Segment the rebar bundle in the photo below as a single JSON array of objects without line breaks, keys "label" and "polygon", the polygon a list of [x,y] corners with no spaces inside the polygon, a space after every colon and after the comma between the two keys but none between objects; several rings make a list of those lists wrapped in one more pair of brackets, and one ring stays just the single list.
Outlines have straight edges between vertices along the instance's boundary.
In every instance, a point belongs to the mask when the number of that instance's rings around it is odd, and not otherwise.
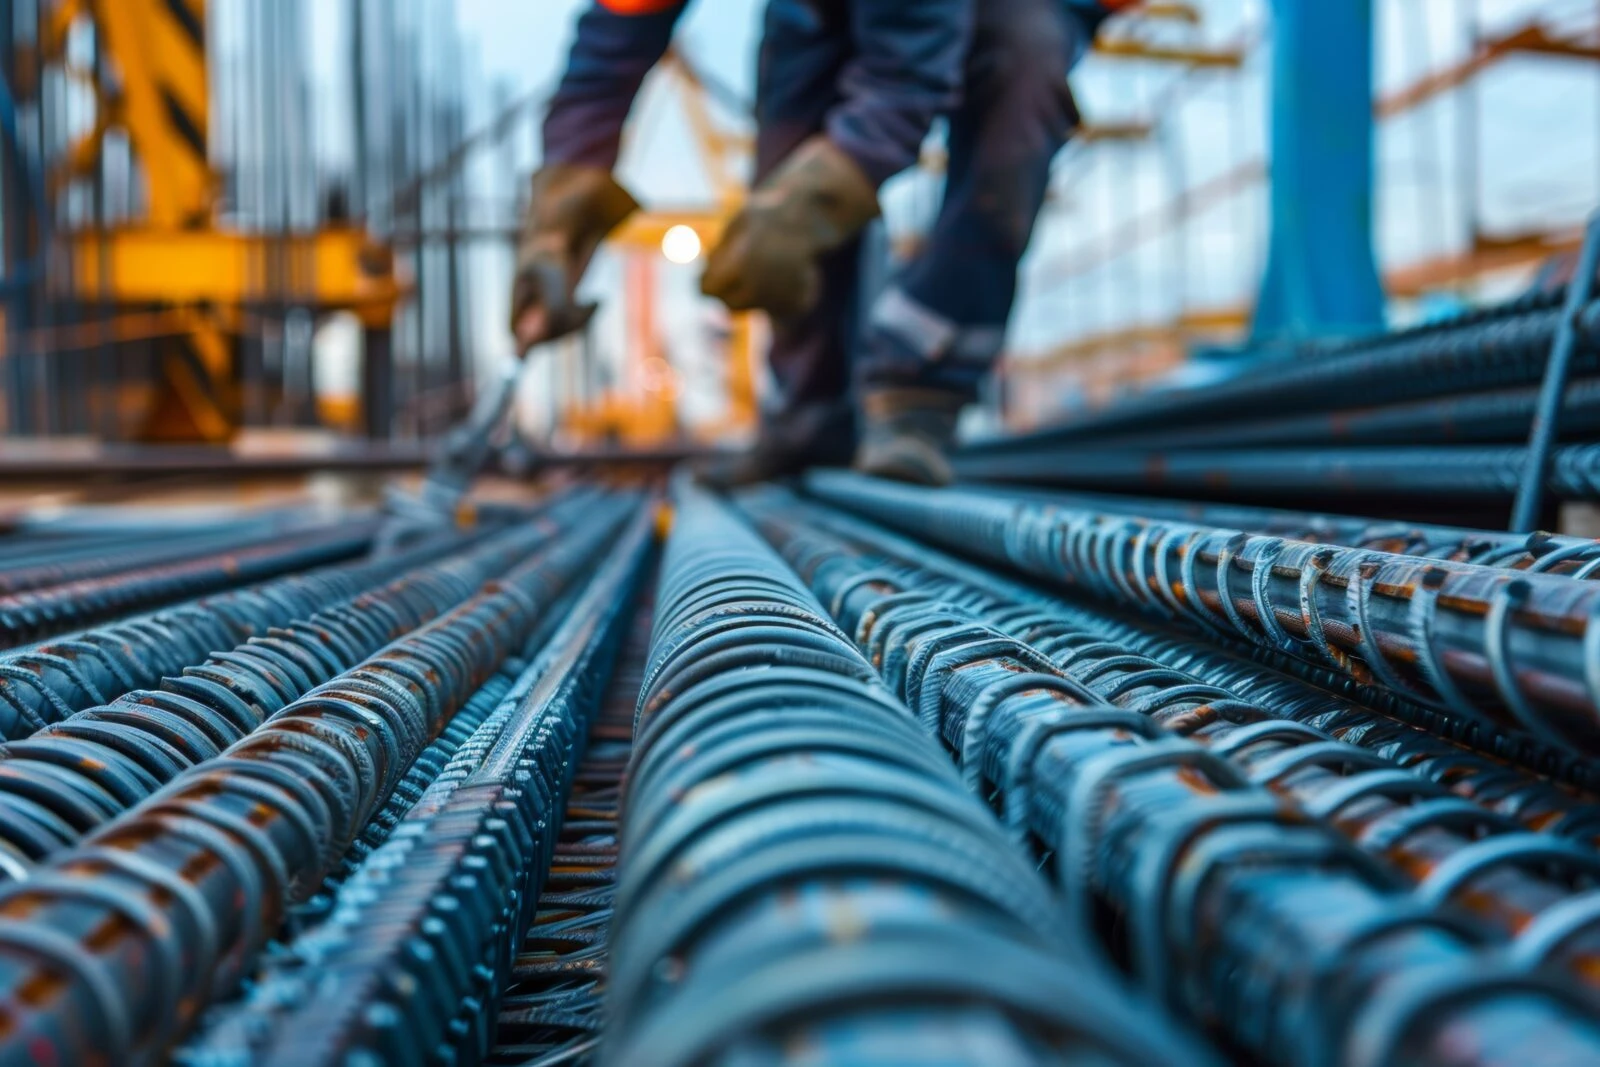
[{"label": "rebar bundle", "polygon": [[0,891],[0,1011],[6,1022],[3,1059],[48,1055],[65,1062],[86,1062],[112,1048],[127,1062],[159,1057],[192,1025],[199,1007],[236,986],[293,904],[314,894],[449,719],[524,646],[544,613],[611,540],[632,506],[624,497],[613,507],[592,509],[583,525],[502,571],[465,600],[280,709],[215,756],[180,771],[159,794],[94,830],[75,846],[52,856],[25,879]]},{"label": "rebar bundle", "polygon": [[958,490],[926,491],[827,472],[810,478],[807,485],[822,498],[950,547],[965,550],[1113,603],[1280,652],[1460,715],[1503,723],[1549,741],[1593,751],[1600,742],[1600,661],[1600,624],[1590,625],[1600,604],[1600,586],[1563,577],[1299,542],[1183,523],[1116,518],[1026,499],[1014,501]]},{"label": "rebar bundle", "polygon": [[[1444,444],[1466,444],[1525,439],[1536,408],[1539,388],[1528,386],[1430,397],[1394,404],[1309,413],[1247,421],[1174,428],[1148,426],[1095,438],[1098,447],[1170,451],[1196,449],[1330,445],[1343,446],[1410,445],[1424,440]],[[1588,379],[1572,383],[1562,404],[1560,426],[1563,437],[1572,440],[1593,440],[1600,428],[1600,380]]]},{"label": "rebar bundle", "polygon": [[201,662],[210,650],[230,648],[332,607],[448,552],[464,549],[472,538],[448,532],[390,557],[327,566],[190,601],[144,615],[119,620],[0,655],[0,738],[22,738],[54,721],[133,690],[155,686],[165,676]]},{"label": "rebar bundle", "polygon": [[[975,455],[1012,454],[1131,437],[1159,428],[1255,423],[1308,412],[1361,409],[1434,397],[1463,394],[1538,384],[1562,319],[1561,294],[1538,296],[1404,331],[1297,353],[1291,358],[1260,360],[1238,375],[1212,386],[1143,396],[1067,424],[1026,435],[987,442],[970,450]],[[1574,318],[1577,345],[1572,369],[1579,381],[1600,371],[1600,302],[1590,302]]]},{"label": "rebar bundle", "polygon": [[[0,1063],[166,1061],[203,1067],[284,1064],[688,1065],[1247,1062],[1291,1067],[1600,1062],[1600,607],[1600,541],[1260,508],[983,486],[933,490],[833,472],[724,499],[681,481],[666,512],[655,490],[622,475],[547,485],[535,507],[480,508],[477,527],[426,532],[395,554],[338,557],[239,577],[0,655]],[[139,585],[150,559],[131,549],[96,580]],[[12,559],[34,574],[44,558],[20,543]]]},{"label": "rebar bundle", "polygon": [[[946,600],[977,612],[995,612],[1033,628],[1016,632],[1048,653],[1059,670],[1094,668],[1084,681],[1114,703],[1138,695],[1153,698],[1155,689],[1176,688],[1181,702],[1199,707],[1216,700],[1226,701],[1236,714],[1289,720],[1377,753],[1489,808],[1538,830],[1589,843],[1600,830],[1600,808],[1575,790],[1552,783],[1541,768],[1533,769],[1411,725],[1177,631],[1160,628],[1087,605],[1069,603],[844,514],[770,494],[744,502],[767,530],[778,529],[790,545],[785,554],[803,568],[808,550],[826,552],[834,569],[828,580],[840,580],[841,554],[861,552],[859,566],[877,582],[907,582],[920,597]],[[884,562],[879,567],[865,561],[874,555]],[[1024,606],[1033,614],[1016,614]]]},{"label": "rebar bundle", "polygon": [[663,565],[652,651],[641,693],[613,920],[605,1063],[777,1063],[797,1041],[836,1061],[874,1060],[889,1048],[962,1062],[982,1053],[1024,1061],[1081,1053],[1108,1062],[1202,1062],[1205,1054],[1169,1033],[1158,1017],[1141,1012],[1072,947],[1047,891],[980,805],[965,796],[946,762],[785,566],[722,505],[698,491],[684,490]]},{"label": "rebar bundle", "polygon": [[[812,585],[893,687],[957,756],[969,787],[996,797],[1014,834],[1046,851],[1084,928],[1111,932],[1102,909],[1113,908],[1131,941],[1112,945],[1151,990],[1255,1054],[1290,1063],[1389,1062],[1433,1055],[1514,1003],[1539,1000],[1573,1054],[1594,1039],[1579,992],[1542,971],[1554,953],[1580,977],[1588,973],[1581,946],[1600,942],[1573,914],[1600,915],[1596,896],[1572,887],[1600,870],[1593,851],[1518,829],[1510,819],[1457,797],[1425,774],[1147,659],[1027,597],[1021,601],[855,551],[817,526],[794,503],[761,499],[750,505],[767,533]],[[1455,906],[1523,937],[1513,967],[1485,948],[1479,929],[1451,915]],[[1580,804],[1529,783],[1548,804],[1579,819]],[[1293,951],[1318,941],[1317,962],[1301,971]],[[1205,981],[1204,977],[1252,974],[1248,988]],[[1270,915],[1277,937],[1247,936]],[[1244,843],[1253,870],[1227,851]],[[1266,885],[1290,887],[1287,899],[1274,900]],[[1422,883],[1414,894],[1396,889],[1408,877]],[[1330,914],[1319,900],[1350,912]]]},{"label": "rebar bundle", "polygon": [[[1390,446],[1362,448],[1287,448],[1145,451],[1094,450],[985,454],[957,458],[956,469],[965,477],[1175,494],[1217,492],[1249,497],[1325,496],[1342,493],[1455,502],[1512,500],[1524,478],[1528,452],[1521,446],[1472,446],[1451,448]],[[1550,495],[1558,499],[1589,500],[1600,498],[1600,445],[1569,445],[1554,449],[1545,481]]]},{"label": "rebar bundle", "polygon": [[1294,540],[1324,543],[1404,555],[1560,574],[1588,579],[1600,572],[1600,540],[1540,532],[1528,534],[1421,523],[1371,519],[1272,508],[1054,490],[1029,490],[1012,486],[987,487],[977,483],[967,488],[1004,498],[1031,497],[1042,502],[1108,514],[1149,519],[1172,519],[1205,526],[1225,527]]},{"label": "rebar bundle", "polygon": [[0,749],[0,810],[7,814],[0,832],[0,852],[15,865],[42,860],[150,795],[185,770],[216,757],[296,699],[467,599],[485,582],[525,557],[578,517],[571,508],[556,507],[546,521],[519,527],[441,562],[420,565],[381,588],[315,612],[266,637],[253,637],[230,652],[221,652],[163,682],[159,690],[134,690],[109,704],[80,711]]},{"label": "rebar bundle", "polygon": [[191,1061],[230,1060],[248,1052],[258,1063],[341,1064],[363,1054],[385,1063],[475,1062],[486,1052],[515,947],[530,923],[560,832],[562,807],[610,666],[651,542],[653,515],[636,516],[545,648],[518,676],[493,711],[462,742],[378,848],[363,859],[336,895],[329,918],[289,944],[267,969],[242,1013],[224,1019],[189,1056]]},{"label": "rebar bundle", "polygon": [[226,546],[179,561],[169,561],[0,596],[0,647],[12,647],[128,612],[354,556],[369,546],[378,527],[378,519],[363,519],[290,534],[259,535],[253,539],[232,539]]}]

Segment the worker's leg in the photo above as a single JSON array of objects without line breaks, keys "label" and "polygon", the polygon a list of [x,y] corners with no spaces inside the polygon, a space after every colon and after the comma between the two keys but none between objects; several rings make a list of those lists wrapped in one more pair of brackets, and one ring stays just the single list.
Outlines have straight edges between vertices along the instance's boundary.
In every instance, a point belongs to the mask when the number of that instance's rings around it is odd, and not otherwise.
[{"label": "worker's leg", "polygon": [[[761,182],[807,139],[823,131],[875,185],[913,162],[932,120],[955,103],[970,34],[973,0],[801,0],[768,0],[758,76],[757,183]],[[860,240],[851,240],[821,257],[821,297],[813,310],[777,328],[770,363],[783,392],[784,408],[844,401],[850,386],[848,353],[856,336]]]},{"label": "worker's leg", "polygon": [[[838,166],[827,154],[848,156],[843,165],[873,186],[912,163],[933,117],[953,104],[971,28],[971,0],[769,0],[758,82],[758,183],[792,156],[800,157],[819,146],[804,143],[825,132],[827,151],[815,162]],[[827,247],[818,260],[819,300],[803,315],[776,323],[770,364],[780,387],[780,404],[765,417],[755,452],[737,467],[709,473],[708,481],[729,485],[787,473],[806,465],[844,463],[851,457],[855,436],[849,357],[856,336],[860,241],[854,238]],[[841,199],[841,190],[817,183],[814,171],[804,168],[791,177],[811,196]],[[732,289],[735,278],[719,276],[716,290]]]},{"label": "worker's leg", "polygon": [[986,0],[978,4],[964,98],[950,118],[947,184],[941,210],[923,249],[871,307],[859,359],[861,382],[868,391],[911,387],[970,399],[1000,351],[1016,291],[1017,269],[1045,196],[1051,161],[1078,121],[1067,80],[1068,72],[1092,39],[1091,19],[1077,14],[1066,0]]}]

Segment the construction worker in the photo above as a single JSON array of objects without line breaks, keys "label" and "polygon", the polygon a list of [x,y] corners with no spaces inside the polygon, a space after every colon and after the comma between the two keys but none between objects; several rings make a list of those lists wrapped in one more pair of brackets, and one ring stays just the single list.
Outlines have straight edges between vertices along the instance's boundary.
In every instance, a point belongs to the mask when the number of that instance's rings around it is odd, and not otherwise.
[{"label": "construction worker", "polygon": [[[1067,78],[1113,0],[768,0],[758,69],[755,189],[708,258],[701,289],[736,310],[763,309],[774,322],[770,364],[781,393],[751,452],[702,472],[714,484],[731,486],[796,472],[806,466],[850,463],[869,473],[936,485],[951,480],[946,454],[959,415],[1000,353],[1023,254],[1046,191],[1050,162],[1078,121]],[[544,163],[536,175],[518,253],[511,322],[521,349],[583,327],[595,308],[577,304],[573,291],[602,238],[639,205],[612,177],[626,115],[645,75],[664,53],[687,0],[598,0],[581,16],[569,62],[544,124]],[[931,124],[940,115],[948,119],[948,172],[942,208],[925,246],[871,305],[858,315],[859,233],[880,211],[876,192],[886,180],[915,163]]]}]

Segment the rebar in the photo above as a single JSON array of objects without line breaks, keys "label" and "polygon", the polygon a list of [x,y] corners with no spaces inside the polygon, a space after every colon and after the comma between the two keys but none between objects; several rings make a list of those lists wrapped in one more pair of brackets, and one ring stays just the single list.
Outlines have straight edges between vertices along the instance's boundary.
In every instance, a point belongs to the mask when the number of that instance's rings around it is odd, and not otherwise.
[{"label": "rebar", "polygon": [[[1386,496],[1428,501],[1511,502],[1523,481],[1527,457],[1525,447],[1393,447],[1363,448],[1281,448],[1162,451],[1117,451],[1104,449],[1020,451],[957,457],[954,467],[963,478],[1005,480],[1093,489],[1121,489],[1147,493],[1220,493],[1266,498],[1290,496],[1326,500],[1342,496]],[[1590,500],[1600,499],[1600,445],[1567,445],[1552,451],[1545,487],[1553,500]]]},{"label": "rebar", "polygon": [[272,960],[242,1008],[226,1016],[186,1058],[190,1063],[250,1061],[286,1065],[341,1064],[360,1058],[395,1064],[424,1056],[442,1062],[478,1062],[487,1051],[516,946],[531,922],[560,833],[563,805],[619,642],[653,539],[654,515],[640,511],[542,652],[520,673],[493,711],[472,731],[387,838],[338,891],[329,919],[293,941]]},{"label": "rebar", "polygon": [[472,537],[448,533],[418,544],[403,553],[379,559],[364,557],[349,563],[335,564],[200,598],[140,616],[122,619],[0,655],[0,738],[17,739],[96,704],[104,704],[129,691],[157,686],[162,678],[203,662],[211,650],[230,648],[310,616],[447,553],[467,548]]},{"label": "rebar", "polygon": [[376,533],[379,521],[369,518],[287,535],[276,534],[177,562],[171,562],[0,596],[0,648],[19,645],[129,612],[355,556],[367,548]]},{"label": "rebar", "polygon": [[1132,1003],[1064,936],[1051,895],[981,806],[965,794],[944,758],[784,564],[720,502],[683,486],[663,563],[651,655],[642,689],[624,807],[622,850],[613,916],[603,1064],[779,1063],[797,1043],[832,1061],[867,1062],[935,1054],[949,1062],[1036,1061],[1077,1054],[1109,1062],[1206,1062],[1205,1053]]},{"label": "rebar", "polygon": [[[1597,947],[1558,905],[1595,911],[1600,894],[1579,894],[1568,883],[1600,873],[1591,851],[1526,832],[1418,774],[1134,654],[1046,609],[855,553],[769,498],[750,505],[763,526],[897,692],[957,756],[969,788],[997,799],[1019,841],[1036,841],[1048,855],[1084,929],[1127,929],[1128,942],[1108,944],[1152,992],[1220,1031],[1248,1052],[1288,1063],[1385,1062],[1437,1055],[1505,1009],[1539,1002],[1572,1053],[1597,1039],[1581,993],[1543,971],[1552,924],[1562,951]],[[1535,949],[1504,965],[1473,926],[1452,914],[1461,905],[1511,932],[1533,920]],[[1543,1041],[1526,1023],[1497,1039],[1532,1050]],[[1585,976],[1589,960],[1577,954],[1565,964]],[[1227,851],[1247,841],[1248,864]],[[1309,961],[1291,950],[1317,944]],[[1269,915],[1275,936],[1258,936]]]},{"label": "rebar", "polygon": [[163,681],[160,690],[135,690],[104,706],[80,711],[21,740],[0,747],[0,853],[9,858],[7,877],[43,860],[143,800],[184,771],[215,757],[295,700],[474,595],[481,585],[603,507],[587,500],[553,508],[547,521],[518,527],[441,562],[418,566],[378,589],[338,603],[211,658]]},{"label": "rebar", "polygon": [[[1539,382],[1563,315],[1559,297],[1547,295],[1469,314],[1454,321],[1437,323],[1324,349],[1298,352],[1293,358],[1262,361],[1218,384],[1189,390],[1173,390],[1140,396],[1067,424],[1024,435],[985,442],[969,450],[973,455],[1031,451],[1096,440],[1149,427],[1196,426],[1227,421],[1248,423],[1262,417],[1397,403],[1437,395],[1445,382],[1454,394],[1533,385]],[[1600,301],[1590,301],[1574,319],[1573,375],[1590,377],[1600,370]]]},{"label": "rebar", "polygon": [[596,515],[537,555],[516,563],[465,601],[280,710],[218,756],[182,771],[159,793],[0,891],[0,1059],[51,1057],[63,1062],[85,1062],[112,1048],[128,1063],[158,1058],[188,1031],[200,1006],[234,988],[294,903],[312,896],[427,745],[462,706],[524,643],[560,592],[612,541],[622,514]]},{"label": "rebar", "polygon": [[278,539],[293,531],[287,530],[222,533],[206,531],[193,533],[180,529],[164,533],[161,537],[73,538],[83,544],[53,544],[4,559],[0,577],[0,595],[12,595],[61,584],[100,578],[137,569],[143,569],[194,556],[239,549],[252,542],[259,543]]},{"label": "rebar", "polygon": [[[1282,416],[1267,412],[1258,418],[1201,424],[1196,426],[1153,424],[1096,435],[1085,447],[1171,451],[1276,447],[1412,445],[1422,442],[1457,445],[1524,442],[1534,415],[1540,389],[1532,385],[1470,393],[1451,393],[1380,406],[1365,406]],[[1592,440],[1600,430],[1600,378],[1571,381],[1561,404],[1560,437],[1567,440]]]},{"label": "rebar", "polygon": [[1600,540],[1541,532],[1529,534],[1423,523],[1383,520],[1273,508],[1085,492],[974,484],[965,488],[1005,498],[1028,497],[1056,505],[1114,515],[1155,519],[1174,519],[1197,525],[1235,528],[1253,533],[1397,554],[1524,570],[1543,571],[1587,579],[1600,574]]},{"label": "rebar", "polygon": [[1600,586],[1569,578],[1306,543],[1190,524],[1114,518],[1026,499],[1011,501],[960,490],[926,490],[826,471],[809,477],[806,484],[818,497],[958,551],[1001,563],[1111,603],[1288,654],[1365,683],[1374,682],[1420,703],[1527,731],[1547,742],[1595,751],[1600,745],[1600,665]]},{"label": "rebar", "polygon": [[495,1064],[582,1064],[598,1045],[603,1024],[604,977],[609,947],[609,928],[614,896],[622,778],[631,759],[634,709],[649,649],[652,595],[641,604],[593,727],[584,762],[575,775],[559,842],[544,884],[538,911],[512,963],[511,977],[502,999],[495,1044],[488,1061]]}]

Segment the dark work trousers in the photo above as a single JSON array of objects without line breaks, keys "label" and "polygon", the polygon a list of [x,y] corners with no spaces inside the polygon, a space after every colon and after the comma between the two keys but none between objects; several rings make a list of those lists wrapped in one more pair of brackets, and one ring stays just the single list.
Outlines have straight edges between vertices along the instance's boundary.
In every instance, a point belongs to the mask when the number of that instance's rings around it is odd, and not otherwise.
[{"label": "dark work trousers", "polygon": [[[1090,42],[1097,16],[1067,0],[977,0],[960,101],[948,112],[949,166],[941,210],[924,247],[865,312],[859,307],[860,241],[853,241],[822,260],[823,288],[819,305],[802,319],[776,325],[770,361],[785,412],[847,405],[852,385],[928,387],[972,393],[999,353],[1016,290],[1017,269],[1045,194],[1051,160],[1078,122],[1066,75]],[[757,181],[766,176],[804,139],[827,128],[829,114],[859,88],[853,75],[860,42],[842,21],[846,0],[768,0],[757,84]]]}]

